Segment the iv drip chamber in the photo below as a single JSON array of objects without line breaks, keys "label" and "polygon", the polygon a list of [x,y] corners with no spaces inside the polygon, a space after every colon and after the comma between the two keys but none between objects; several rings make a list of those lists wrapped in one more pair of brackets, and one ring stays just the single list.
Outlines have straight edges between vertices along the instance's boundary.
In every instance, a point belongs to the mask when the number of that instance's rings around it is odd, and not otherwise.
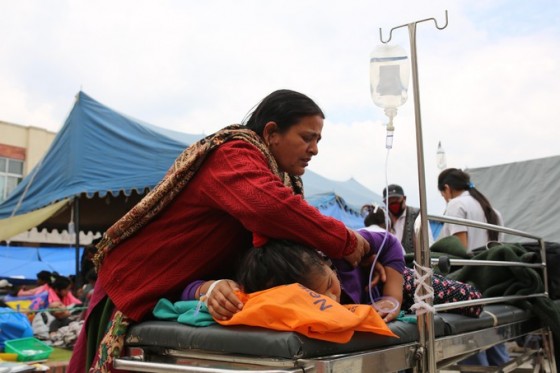
[{"label": "iv drip chamber", "polygon": [[383,44],[376,48],[370,55],[370,89],[373,102],[379,107],[384,108],[386,112],[391,112],[396,113],[396,108],[404,104],[408,97],[409,69],[409,64],[408,57],[402,47],[395,45],[389,45]]}]

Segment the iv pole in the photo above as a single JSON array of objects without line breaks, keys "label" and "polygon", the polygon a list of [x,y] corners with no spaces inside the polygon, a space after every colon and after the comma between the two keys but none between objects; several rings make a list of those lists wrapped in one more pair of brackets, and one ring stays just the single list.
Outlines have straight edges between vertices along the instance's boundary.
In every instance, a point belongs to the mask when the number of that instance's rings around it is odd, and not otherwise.
[{"label": "iv pole", "polygon": [[[385,44],[390,42],[394,30],[404,27],[408,27],[410,43],[410,48],[414,98],[414,104],[416,131],[417,158],[419,189],[420,193],[421,239],[421,245],[416,245],[415,250],[415,258],[420,258],[420,266],[423,268],[431,268],[429,251],[427,210],[425,174],[422,131],[420,105],[416,40],[416,25],[420,23],[433,20],[437,29],[441,30],[446,28],[448,24],[448,13],[446,9],[445,14],[445,25],[440,28],[435,18],[429,18],[395,27],[390,30],[388,40],[383,40],[383,35],[381,27],[379,30],[381,42]],[[429,312],[422,314],[418,314],[417,320],[419,333],[419,342],[420,346],[416,354],[421,364],[420,371],[437,372],[434,349],[435,350],[433,318],[433,313]],[[420,296],[426,296],[425,288],[419,285]],[[431,275],[423,281],[428,281],[431,288]],[[416,271],[425,271],[417,266]],[[431,307],[434,299],[429,299]],[[426,273],[419,273],[421,277]]]}]

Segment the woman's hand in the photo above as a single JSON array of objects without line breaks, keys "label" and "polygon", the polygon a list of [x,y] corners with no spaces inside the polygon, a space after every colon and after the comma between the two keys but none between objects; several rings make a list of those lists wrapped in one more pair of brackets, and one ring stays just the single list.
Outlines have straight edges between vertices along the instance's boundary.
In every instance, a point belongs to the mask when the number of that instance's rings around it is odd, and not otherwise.
[{"label": "woman's hand", "polygon": [[355,231],[349,229],[347,230],[356,237],[356,247],[353,253],[352,253],[343,257],[348,262],[354,267],[357,267],[364,257],[370,250],[370,246],[368,241]]},{"label": "woman's hand", "polygon": [[211,289],[210,292],[202,297],[206,302],[209,312],[214,319],[219,320],[226,320],[231,318],[232,316],[243,308],[243,304],[234,293],[239,290],[239,286],[234,280],[218,280],[214,287],[212,282],[207,289]]}]

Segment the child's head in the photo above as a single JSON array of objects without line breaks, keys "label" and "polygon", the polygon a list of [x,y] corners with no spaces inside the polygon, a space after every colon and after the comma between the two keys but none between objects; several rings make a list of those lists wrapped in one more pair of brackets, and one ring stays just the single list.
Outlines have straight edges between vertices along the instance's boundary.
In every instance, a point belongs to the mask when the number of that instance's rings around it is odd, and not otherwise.
[{"label": "child's head", "polygon": [[67,277],[63,276],[56,276],[54,282],[50,285],[52,289],[56,292],[59,297],[62,298],[66,296],[71,290],[71,286],[72,286],[71,280]]},{"label": "child's head", "polygon": [[364,205],[361,210],[362,216],[364,216],[364,225],[367,227],[373,225],[377,225],[384,229],[387,229],[386,222],[386,217],[385,210],[381,207],[377,205]]},{"label": "child's head", "polygon": [[341,291],[340,284],[335,272],[329,267],[329,261],[314,249],[285,240],[271,240],[261,247],[251,249],[245,257],[240,267],[237,280],[245,292],[249,293],[266,289],[277,286],[298,283],[316,292],[330,297],[340,302]]},{"label": "child's head", "polygon": [[51,284],[53,279],[53,275],[51,272],[44,270],[42,270],[36,274],[37,279],[37,283],[38,285]]}]

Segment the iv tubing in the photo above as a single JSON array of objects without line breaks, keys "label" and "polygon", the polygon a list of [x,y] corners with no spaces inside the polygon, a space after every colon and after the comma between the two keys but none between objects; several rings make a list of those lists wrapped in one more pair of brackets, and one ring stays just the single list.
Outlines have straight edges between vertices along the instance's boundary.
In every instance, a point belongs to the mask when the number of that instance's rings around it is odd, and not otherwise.
[{"label": "iv tubing", "polygon": [[[380,254],[385,246],[389,233],[389,216],[387,203],[389,198],[385,198],[385,211],[386,209],[385,217],[385,221],[386,229],[384,237],[382,242],[376,254],[375,253],[376,257],[371,265],[368,281],[368,293],[370,301],[372,305],[375,303],[372,290],[371,285],[373,278],[374,269]],[[385,163],[385,185],[386,185],[385,189],[388,195],[388,163],[389,153],[391,148],[387,148]]]}]

